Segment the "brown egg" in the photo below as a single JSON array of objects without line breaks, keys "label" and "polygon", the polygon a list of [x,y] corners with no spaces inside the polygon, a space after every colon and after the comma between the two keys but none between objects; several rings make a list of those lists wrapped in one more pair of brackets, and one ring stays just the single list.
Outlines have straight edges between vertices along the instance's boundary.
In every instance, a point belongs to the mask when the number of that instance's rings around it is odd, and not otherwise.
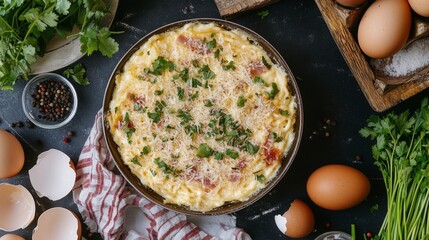
[{"label": "brown egg", "polygon": [[378,59],[391,56],[401,49],[407,41],[411,28],[411,10],[407,0],[377,0],[366,10],[359,24],[357,37],[360,48],[369,57]]},{"label": "brown egg", "polygon": [[25,158],[24,157],[24,152],[22,147],[20,143],[15,136],[4,130],[0,129],[0,178],[8,178],[14,176],[20,172],[23,167]]},{"label": "brown egg", "polygon": [[25,239],[18,235],[12,234],[7,234],[5,235],[1,237],[0,236],[0,240],[25,240]]},{"label": "brown egg", "polygon": [[343,6],[348,7],[357,7],[361,5],[368,0],[337,0],[336,2]]},{"label": "brown egg", "polygon": [[410,0],[408,1],[412,9],[418,14],[424,17],[429,17],[429,0]]},{"label": "brown egg", "polygon": [[283,233],[287,236],[293,238],[302,238],[310,234],[313,230],[315,221],[314,219],[314,215],[310,207],[306,203],[299,199],[295,199],[291,204],[288,210],[282,215],[276,215],[275,220],[276,224],[279,229]]},{"label": "brown egg", "polygon": [[362,202],[366,198],[370,191],[370,183],[367,177],[360,171],[348,166],[342,165],[327,165],[318,169],[311,174],[307,182],[307,192],[312,201],[320,207],[330,210],[342,210],[350,208]]}]

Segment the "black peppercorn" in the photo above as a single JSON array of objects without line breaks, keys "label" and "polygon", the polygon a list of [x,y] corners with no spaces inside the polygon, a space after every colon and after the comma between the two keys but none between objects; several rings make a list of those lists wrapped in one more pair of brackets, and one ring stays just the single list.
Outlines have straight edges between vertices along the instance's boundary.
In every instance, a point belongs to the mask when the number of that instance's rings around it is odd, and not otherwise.
[{"label": "black peppercorn", "polygon": [[48,121],[56,121],[61,120],[69,114],[73,101],[71,93],[69,88],[62,83],[52,80],[45,80],[37,85],[35,92],[32,94],[33,102],[33,106],[39,110],[40,114],[38,117],[44,119]]}]

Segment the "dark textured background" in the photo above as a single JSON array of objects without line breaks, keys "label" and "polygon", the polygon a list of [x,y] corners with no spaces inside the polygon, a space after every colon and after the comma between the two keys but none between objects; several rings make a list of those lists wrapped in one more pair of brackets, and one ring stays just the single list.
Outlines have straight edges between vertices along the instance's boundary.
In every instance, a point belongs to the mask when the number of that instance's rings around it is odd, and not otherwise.
[{"label": "dark textured background", "polygon": [[[356,224],[360,239],[367,230],[375,233],[380,226],[385,213],[385,192],[380,173],[372,163],[370,151],[371,142],[358,136],[358,131],[373,112],[340,54],[314,1],[286,0],[256,11],[246,13],[231,20],[253,30],[269,41],[283,56],[297,79],[303,97],[305,117],[304,132],[299,152],[292,166],[284,178],[271,192],[251,206],[236,213],[238,226],[245,229],[254,239],[286,239],[275,226],[274,215],[284,213],[295,198],[299,198],[308,203],[315,213],[316,221],[315,231],[306,239],[313,239],[318,235],[326,231],[337,230],[348,232],[352,223]],[[112,29],[126,32],[114,36],[120,45],[119,52],[110,59],[94,54],[78,61],[86,66],[91,84],[85,88],[75,84],[79,99],[79,108],[75,117],[67,126],[54,130],[20,128],[10,129],[9,123],[26,120],[21,107],[21,94],[26,81],[18,81],[13,92],[0,91],[0,128],[9,130],[16,135],[25,148],[26,160],[24,168],[18,176],[1,181],[25,185],[35,197],[37,209],[36,218],[45,210],[55,206],[62,206],[77,212],[70,193],[65,199],[56,202],[37,197],[29,182],[28,171],[35,163],[38,153],[53,148],[62,150],[77,162],[79,154],[93,124],[95,114],[101,108],[104,90],[110,75],[117,62],[131,46],[147,33],[165,24],[179,20],[200,17],[220,18],[219,13],[213,0],[183,0],[179,1],[163,0],[154,1],[136,0],[120,1]],[[339,163],[349,165],[361,170],[371,179],[372,189],[368,199],[358,206],[344,211],[329,211],[321,209],[312,203],[305,190],[306,181],[312,171],[319,167],[331,163]],[[323,118],[330,118],[338,124],[330,130],[330,138],[319,135],[312,136],[314,131],[319,132]],[[407,108],[415,108],[428,90],[388,111],[401,111]],[[28,228],[15,232],[30,240],[36,220]],[[69,130],[77,132],[70,143],[64,143],[63,139]],[[269,10],[269,16],[263,19],[256,14],[262,10]],[[371,213],[370,207],[379,204],[380,210]],[[85,238],[90,239],[101,239],[96,235],[88,236],[85,230]],[[361,161],[355,161],[355,155],[361,155]],[[332,223],[330,228],[325,227],[326,222]],[[0,230],[0,236],[5,233]]]}]

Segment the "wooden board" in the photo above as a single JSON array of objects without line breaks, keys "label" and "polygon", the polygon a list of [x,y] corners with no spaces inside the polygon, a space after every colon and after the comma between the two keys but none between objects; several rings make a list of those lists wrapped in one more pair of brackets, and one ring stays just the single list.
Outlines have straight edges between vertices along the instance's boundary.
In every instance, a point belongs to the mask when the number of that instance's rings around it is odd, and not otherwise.
[{"label": "wooden board", "polygon": [[231,17],[235,15],[237,15],[246,11],[252,10],[266,6],[275,2],[277,2],[280,0],[214,0],[219,10],[221,16],[224,17]]},{"label": "wooden board", "polygon": [[[386,82],[382,77],[377,75],[370,65],[369,60],[361,51],[355,38],[356,31],[358,23],[365,10],[371,2],[370,0],[367,5],[363,6],[358,9],[348,9],[340,6],[333,0],[315,0],[332,36],[351,71],[363,92],[370,105],[375,111],[380,112],[384,111],[392,107],[429,87],[429,66],[418,72],[416,72],[409,76],[404,83],[386,86]],[[428,25],[428,23],[417,23],[418,27]],[[409,41],[415,40],[411,36]]]}]

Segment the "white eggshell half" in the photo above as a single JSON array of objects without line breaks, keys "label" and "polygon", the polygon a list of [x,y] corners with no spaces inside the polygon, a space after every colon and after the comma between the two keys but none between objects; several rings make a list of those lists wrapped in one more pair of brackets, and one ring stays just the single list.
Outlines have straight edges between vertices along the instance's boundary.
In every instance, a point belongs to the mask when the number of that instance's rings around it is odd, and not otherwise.
[{"label": "white eggshell half", "polygon": [[287,220],[284,216],[280,215],[275,215],[275,222],[279,230],[284,234],[285,234],[287,230],[286,223],[287,225]]},{"label": "white eggshell half", "polygon": [[27,227],[33,220],[35,215],[35,203],[33,198],[29,191],[24,187],[20,185],[13,185],[6,183],[2,183],[0,186],[0,229],[8,232]]},{"label": "white eggshell half", "polygon": [[30,181],[38,196],[41,197],[47,196],[46,197],[54,201],[58,200],[66,196],[72,189],[74,185],[76,177],[76,173],[70,164],[70,159],[67,155],[60,151],[55,149],[50,150],[42,153],[38,156],[37,164],[29,170],[29,175]]},{"label": "white eggshell half", "polygon": [[0,240],[25,240],[25,239],[18,235],[12,234],[7,234],[5,235],[1,237],[0,236]]},{"label": "white eggshell half", "polygon": [[64,208],[60,207],[55,207],[43,212],[40,216],[36,227],[33,231],[32,240],[76,240],[80,238],[78,231],[79,229],[80,222],[72,212]]}]

